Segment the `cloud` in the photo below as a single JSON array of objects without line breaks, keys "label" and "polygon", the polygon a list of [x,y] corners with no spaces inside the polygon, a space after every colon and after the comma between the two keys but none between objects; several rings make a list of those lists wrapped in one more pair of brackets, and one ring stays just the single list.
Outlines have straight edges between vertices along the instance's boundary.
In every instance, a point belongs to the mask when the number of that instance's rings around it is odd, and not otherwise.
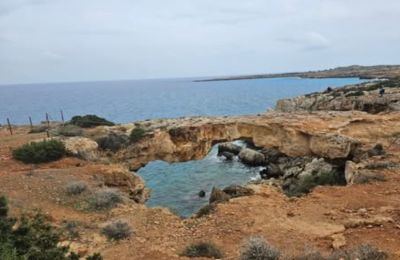
[{"label": "cloud", "polygon": [[329,48],[331,45],[331,43],[326,37],[319,33],[315,32],[307,32],[305,33],[300,35],[285,37],[278,38],[278,41],[299,47],[300,47],[301,50],[308,51],[312,51],[323,50]]},{"label": "cloud", "polygon": [[41,54],[44,59],[52,61],[61,61],[65,59],[66,58],[62,55],[58,53],[51,51],[43,51]]},{"label": "cloud", "polygon": [[400,63],[399,57],[392,54],[398,52],[400,37],[394,25],[400,24],[400,0],[367,1],[359,0],[293,0],[277,1],[255,0],[114,0],[0,0],[0,48],[1,66],[12,69],[15,73],[0,72],[0,83],[17,82],[100,80],[105,79],[220,75],[303,70],[349,64]]},{"label": "cloud", "polygon": [[0,15],[7,15],[17,10],[26,6],[32,5],[43,4],[48,2],[50,0],[1,0],[0,3]]}]

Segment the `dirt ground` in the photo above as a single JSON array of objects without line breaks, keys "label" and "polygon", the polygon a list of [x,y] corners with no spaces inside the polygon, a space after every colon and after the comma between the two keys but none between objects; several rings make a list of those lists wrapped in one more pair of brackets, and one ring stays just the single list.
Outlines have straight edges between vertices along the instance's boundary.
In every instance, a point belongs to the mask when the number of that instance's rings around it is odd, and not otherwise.
[{"label": "dirt ground", "polygon": [[[0,194],[8,197],[10,201],[11,213],[15,215],[37,208],[48,214],[53,223],[60,226],[69,221],[78,222],[79,237],[69,240],[71,247],[81,253],[101,252],[105,259],[187,259],[179,255],[188,244],[199,241],[210,241],[216,244],[224,254],[224,259],[238,259],[242,241],[250,236],[259,235],[288,255],[296,255],[308,250],[315,249],[327,254],[331,253],[333,245],[349,248],[362,244],[370,244],[390,253],[390,259],[400,259],[400,169],[396,167],[388,169],[376,169],[386,176],[384,181],[340,187],[319,187],[309,194],[300,198],[288,198],[276,188],[268,185],[253,185],[256,195],[232,199],[226,203],[219,204],[215,212],[202,218],[183,219],[162,208],[149,209],[128,199],[118,207],[108,211],[95,212],[84,210],[79,206],[87,194],[72,197],[65,192],[65,185],[72,181],[85,181],[94,191],[104,185],[98,175],[103,164],[68,157],[56,162],[33,166],[20,163],[12,159],[11,150],[31,140],[45,137],[45,134],[27,134],[27,128],[16,128],[15,135],[10,136],[5,128],[0,128]],[[134,232],[129,239],[118,242],[107,241],[100,231],[102,226],[115,218],[128,221]],[[385,158],[377,159],[400,163],[400,148],[393,144]]]}]

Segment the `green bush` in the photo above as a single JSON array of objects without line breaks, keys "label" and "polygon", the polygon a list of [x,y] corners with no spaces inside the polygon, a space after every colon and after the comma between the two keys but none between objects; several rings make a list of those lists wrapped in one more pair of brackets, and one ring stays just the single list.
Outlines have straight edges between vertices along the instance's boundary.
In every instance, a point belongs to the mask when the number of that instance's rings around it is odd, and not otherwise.
[{"label": "green bush", "polygon": [[130,136],[130,141],[133,143],[140,141],[145,135],[146,134],[146,130],[145,130],[141,128],[136,128],[132,130]]},{"label": "green bush", "polygon": [[108,239],[113,240],[119,240],[124,239],[130,236],[131,232],[131,229],[127,222],[126,222],[119,220],[111,223],[105,226],[102,230],[102,232]]},{"label": "green bush", "polygon": [[95,115],[87,115],[83,116],[73,116],[69,123],[83,128],[89,128],[99,126],[111,126],[115,125],[114,123],[107,120],[103,118],[99,117]]},{"label": "green bush", "polygon": [[263,238],[259,237],[251,237],[246,241],[245,241],[242,247],[242,248],[240,256],[240,260],[275,260],[279,259],[280,255],[280,252],[276,249],[267,243]]},{"label": "green bush", "polygon": [[201,243],[192,244],[187,247],[181,255],[183,256],[190,257],[203,257],[214,258],[218,259],[223,258],[223,256],[221,252],[214,244],[207,242],[199,242]]},{"label": "green bush", "polygon": [[25,163],[43,163],[48,162],[55,161],[62,158],[66,153],[65,147],[63,143],[59,141],[55,140],[45,141],[47,140],[39,142],[33,142],[22,146],[13,151],[13,158],[17,160],[21,161]]},{"label": "green bush", "polygon": [[[61,246],[59,245],[61,238],[61,231],[54,227],[49,223],[44,215],[38,212],[31,217],[24,215],[18,220],[8,217],[8,207],[6,197],[0,197],[0,259],[5,260],[79,260],[79,256],[75,252],[71,252],[67,246]],[[93,260],[100,260],[103,258],[98,254],[96,254],[87,258]]]},{"label": "green bush", "polygon": [[106,136],[101,137],[96,140],[99,146],[102,150],[109,150],[115,152],[125,147],[129,144],[129,138],[128,136],[124,134],[111,133]]}]

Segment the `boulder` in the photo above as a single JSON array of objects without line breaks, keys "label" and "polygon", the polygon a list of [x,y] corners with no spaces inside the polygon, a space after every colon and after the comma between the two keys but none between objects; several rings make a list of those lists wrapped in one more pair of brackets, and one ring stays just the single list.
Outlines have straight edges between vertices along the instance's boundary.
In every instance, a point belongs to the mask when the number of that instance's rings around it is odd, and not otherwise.
[{"label": "boulder", "polygon": [[333,174],[335,174],[335,172],[332,165],[328,163],[322,158],[318,159],[314,158],[311,162],[305,165],[304,171],[302,171],[298,176],[299,181],[304,181],[312,177],[326,177],[326,179],[330,178],[331,176],[333,179]]},{"label": "boulder", "polygon": [[345,167],[345,178],[348,185],[355,184],[362,184],[367,183],[371,181],[383,181],[384,179],[384,175],[380,172],[370,170],[369,165],[362,163],[357,164],[351,161],[347,161]]},{"label": "boulder", "polygon": [[265,164],[265,158],[263,154],[259,152],[248,148],[245,148],[241,150],[239,154],[239,159],[245,164],[252,166],[261,166]]},{"label": "boulder", "polygon": [[215,187],[213,187],[209,200],[209,202],[210,204],[215,203],[219,203],[229,201],[230,197],[230,196],[223,191]]},{"label": "boulder", "polygon": [[205,197],[206,193],[204,190],[200,190],[202,191],[199,191],[198,196],[201,198]]},{"label": "boulder", "polygon": [[319,175],[330,173],[333,171],[333,166],[325,161],[323,158],[319,158],[321,159],[314,158],[310,163],[306,164],[304,171]]},{"label": "boulder", "polygon": [[253,190],[249,188],[238,185],[231,185],[223,189],[223,191],[224,193],[229,195],[232,199],[233,198],[244,196],[249,196],[254,194],[254,190]]},{"label": "boulder", "polygon": [[105,186],[110,187],[114,187],[119,189],[122,191],[127,193],[131,199],[138,203],[142,204],[146,202],[150,195],[150,189],[146,188],[143,179],[135,173],[133,173],[121,166],[112,165],[110,166],[105,166],[98,172],[103,181]]},{"label": "boulder", "polygon": [[275,164],[271,164],[267,166],[267,168],[261,171],[260,170],[260,175],[262,179],[277,178],[278,178],[283,175],[283,173],[279,167]]},{"label": "boulder", "polygon": [[218,146],[218,155],[223,155],[224,152],[227,152],[236,155],[238,155],[242,149],[242,147],[233,143],[229,142],[225,143],[220,143]]},{"label": "boulder", "polygon": [[235,155],[233,153],[227,152],[222,152],[221,156],[223,156],[226,160],[231,161],[232,161]]},{"label": "boulder", "polygon": [[265,148],[261,150],[261,153],[264,154],[264,155],[266,162],[271,163],[276,163],[281,157],[285,157],[286,156],[277,149],[273,148]]},{"label": "boulder", "polygon": [[68,153],[74,156],[81,158],[85,160],[89,160],[93,161],[98,159],[98,146],[97,142],[96,142],[91,139],[83,137],[71,137],[62,140]]}]

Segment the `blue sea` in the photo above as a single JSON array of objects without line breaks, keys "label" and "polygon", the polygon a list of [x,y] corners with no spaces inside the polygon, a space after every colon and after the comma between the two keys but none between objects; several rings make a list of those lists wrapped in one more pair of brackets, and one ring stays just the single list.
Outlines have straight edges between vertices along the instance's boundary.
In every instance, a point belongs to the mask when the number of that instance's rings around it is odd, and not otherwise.
[{"label": "blue sea", "polygon": [[[357,78],[325,79],[276,78],[272,79],[263,79],[228,81],[195,82],[191,79],[136,80],[128,81],[95,82],[79,83],[60,83],[13,85],[0,85],[0,124],[5,123],[8,117],[13,124],[28,124],[30,115],[35,123],[45,120],[45,114],[49,113],[51,120],[60,120],[60,110],[62,110],[66,119],[75,115],[94,114],[101,116],[118,123],[122,123],[148,119],[206,115],[241,115],[261,113],[274,106],[278,99],[324,90],[328,87],[335,87],[362,82]],[[258,177],[259,168],[249,168],[237,161],[227,162],[217,157],[217,151],[215,146],[203,160],[169,164],[165,162],[157,161],[150,163],[138,172],[146,181],[146,185],[152,189],[152,196],[146,204],[150,207],[166,207],[186,218],[208,203],[208,197],[213,186],[221,188],[231,184],[245,184],[250,180]],[[204,198],[199,198],[197,194],[200,190],[204,190],[208,195]]]},{"label": "blue sea", "polygon": [[61,83],[10,85],[0,85],[0,124],[5,123],[7,117],[14,124],[29,124],[29,115],[37,123],[45,119],[45,114],[49,113],[52,120],[60,120],[60,110],[63,110],[66,119],[70,118],[75,115],[94,114],[105,117],[115,122],[121,123],[147,119],[202,115],[238,115],[259,113],[273,107],[278,99],[326,89],[328,86],[335,87],[359,82],[358,78],[336,79],[310,79],[288,78],[277,78],[273,79],[264,79],[229,81],[199,82],[193,82],[194,79],[133,80],[129,81],[94,82],[78,83]]}]

